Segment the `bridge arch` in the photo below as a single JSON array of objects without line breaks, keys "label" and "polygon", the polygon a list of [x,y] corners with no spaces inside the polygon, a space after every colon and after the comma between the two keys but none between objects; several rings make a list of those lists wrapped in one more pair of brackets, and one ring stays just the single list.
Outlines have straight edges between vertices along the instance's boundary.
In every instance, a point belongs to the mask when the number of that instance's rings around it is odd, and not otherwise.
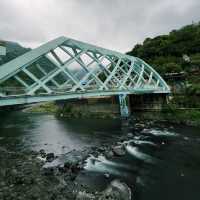
[{"label": "bridge arch", "polygon": [[141,59],[106,49],[69,38],[64,37],[60,37],[32,50],[1,66],[0,67],[0,106],[29,103],[54,100],[76,98],[81,98],[93,96],[128,94],[155,93],[169,93],[170,91],[169,87],[159,74],[150,66]]}]

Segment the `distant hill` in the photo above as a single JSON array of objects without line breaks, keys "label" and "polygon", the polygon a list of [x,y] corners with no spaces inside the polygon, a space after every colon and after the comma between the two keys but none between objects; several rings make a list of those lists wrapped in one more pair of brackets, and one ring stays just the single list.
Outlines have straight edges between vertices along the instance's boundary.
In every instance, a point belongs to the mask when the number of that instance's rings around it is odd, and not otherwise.
[{"label": "distant hill", "polygon": [[188,25],[178,30],[173,30],[167,35],[161,35],[154,38],[146,38],[142,44],[138,44],[129,52],[127,54],[139,57],[143,59],[150,64],[159,72],[162,74],[166,73],[175,72],[179,72],[184,70],[189,71],[194,70],[199,70],[200,68],[200,23]]},{"label": "distant hill", "polygon": [[[26,48],[15,42],[7,41],[2,41],[5,43],[6,49],[6,56],[4,56],[0,57],[0,65],[4,64],[16,58],[17,57],[22,55],[31,50],[31,48]],[[46,59],[48,58],[43,57],[38,60],[38,63],[47,71],[53,70],[51,69],[55,67],[53,65],[52,67],[52,62],[51,64],[49,60]]]},{"label": "distant hill", "polygon": [[5,43],[6,49],[6,56],[2,56],[0,59],[0,65],[1,65],[8,62],[13,59],[31,50],[30,48],[26,48],[15,42],[7,41],[2,41]]}]

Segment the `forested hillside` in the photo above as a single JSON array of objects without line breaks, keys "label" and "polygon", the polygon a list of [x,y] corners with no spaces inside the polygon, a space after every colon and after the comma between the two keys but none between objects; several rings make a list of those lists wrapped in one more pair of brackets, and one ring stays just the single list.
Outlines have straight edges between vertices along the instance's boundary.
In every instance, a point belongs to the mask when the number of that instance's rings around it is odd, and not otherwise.
[{"label": "forested hillside", "polygon": [[[181,91],[190,95],[190,93],[196,94],[200,94],[200,23],[192,24],[184,27],[179,30],[175,30],[171,31],[168,35],[164,35],[158,36],[154,38],[148,38],[144,40],[143,44],[138,44],[129,52],[127,54],[139,57],[146,61],[151,65],[167,80],[169,84],[172,84],[171,79],[167,79],[170,75],[170,73],[172,77],[174,73],[178,75],[184,75],[183,84],[184,82],[185,87],[183,87],[184,91]],[[174,80],[180,80],[175,77]]]},{"label": "forested hillside", "polygon": [[4,41],[6,46],[6,56],[4,56],[0,57],[0,65],[4,64],[4,63],[8,62],[13,59],[25,53],[31,49],[29,48],[25,48],[20,45],[17,43],[8,41]]},{"label": "forested hillside", "polygon": [[200,69],[200,23],[196,24],[192,24],[184,27],[179,30],[175,30],[171,31],[168,35],[164,35],[158,36],[154,38],[146,38],[142,44],[138,44],[129,52],[127,54],[139,57],[143,59],[154,67],[160,74],[168,73],[186,71],[195,71]]},{"label": "forested hillside", "polygon": [[171,87],[172,95],[173,95],[169,105],[169,109],[165,114],[166,117],[168,115],[175,120],[180,119],[181,121],[185,121],[189,120],[196,121],[200,124],[200,23],[199,23],[186,26],[178,30],[171,31],[168,35],[164,35],[158,36],[154,38],[148,38],[144,40],[143,44],[138,44],[129,52],[127,54],[141,58],[155,68],[163,77]]}]

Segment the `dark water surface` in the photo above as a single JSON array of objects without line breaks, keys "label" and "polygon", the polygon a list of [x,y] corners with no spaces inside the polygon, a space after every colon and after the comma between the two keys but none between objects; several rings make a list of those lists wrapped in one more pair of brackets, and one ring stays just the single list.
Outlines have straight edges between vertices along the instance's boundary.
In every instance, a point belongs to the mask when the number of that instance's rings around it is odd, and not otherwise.
[{"label": "dark water surface", "polygon": [[[73,149],[81,149],[102,144],[110,144],[118,141],[121,136],[130,132],[134,133],[134,139],[126,142],[126,148],[127,152],[125,156],[109,160],[102,156],[95,158],[91,156],[87,161],[84,175],[78,177],[80,181],[86,182],[89,187],[100,190],[105,188],[106,184],[114,178],[119,178],[128,183],[133,191],[134,199],[143,200],[171,200],[175,199],[188,200],[200,200],[200,132],[198,128],[178,125],[174,126],[167,124],[165,125],[157,124],[150,128],[139,131],[134,130],[134,126],[127,127],[119,120],[76,119],[72,120],[56,118],[54,115],[40,114],[33,114],[20,112],[16,112],[5,116],[0,116],[0,145],[5,146],[15,151],[28,150],[37,150],[44,149],[48,152],[52,152],[59,154],[71,151]],[[105,178],[105,173],[109,174],[109,178]]]}]

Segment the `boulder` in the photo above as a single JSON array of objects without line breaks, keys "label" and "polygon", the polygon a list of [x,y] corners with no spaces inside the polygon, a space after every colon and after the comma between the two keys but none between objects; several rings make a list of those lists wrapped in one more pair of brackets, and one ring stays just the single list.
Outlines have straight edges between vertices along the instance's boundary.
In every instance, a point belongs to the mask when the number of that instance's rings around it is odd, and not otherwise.
[{"label": "boulder", "polygon": [[103,154],[107,157],[105,158],[112,158],[114,155],[113,151],[111,150],[107,151]]},{"label": "boulder", "polygon": [[64,155],[61,159],[62,159],[64,163],[64,167],[73,170],[71,171],[75,171],[81,167],[83,162],[84,162],[84,161],[88,156],[88,151],[82,151],[74,150],[69,153]]},{"label": "boulder", "polygon": [[52,162],[54,159],[55,158],[54,153],[50,153],[46,154],[46,161],[48,162]]},{"label": "boulder", "polygon": [[54,167],[48,167],[46,166],[42,168],[42,174],[45,175],[49,176],[54,175],[55,169]]},{"label": "boulder", "polygon": [[131,132],[127,134],[128,139],[129,138],[132,138],[134,136],[133,133],[132,134]]},{"label": "boulder", "polygon": [[145,126],[145,124],[141,123],[137,123],[133,126],[137,129],[143,129]]},{"label": "boulder", "polygon": [[119,145],[114,147],[113,148],[112,150],[115,156],[123,156],[127,153],[126,152],[123,146],[123,145]]},{"label": "boulder", "polygon": [[109,173],[105,173],[104,176],[106,178],[110,178],[110,174]]},{"label": "boulder", "polygon": [[[82,151],[74,150],[72,151],[62,155],[55,159],[51,162],[46,162],[44,166],[43,165],[43,170],[48,173],[45,174],[52,174],[48,172],[50,172],[54,171],[58,169],[59,171],[66,172],[75,173],[75,174],[80,171],[80,169],[84,166],[82,165],[84,161],[87,157],[88,155],[88,151]],[[49,157],[52,158],[52,155]]]},{"label": "boulder", "polygon": [[46,153],[44,149],[41,149],[39,152],[39,153],[43,159],[44,158],[46,157]]},{"label": "boulder", "polygon": [[97,199],[100,200],[131,200],[131,191],[129,187],[128,187],[126,183],[124,183],[119,180],[113,180],[107,188],[107,189],[103,191],[101,196]]},{"label": "boulder", "polygon": [[86,193],[84,190],[83,192],[81,191],[79,192],[78,193],[76,197],[76,200],[94,200],[95,198],[96,197],[92,194]]}]

